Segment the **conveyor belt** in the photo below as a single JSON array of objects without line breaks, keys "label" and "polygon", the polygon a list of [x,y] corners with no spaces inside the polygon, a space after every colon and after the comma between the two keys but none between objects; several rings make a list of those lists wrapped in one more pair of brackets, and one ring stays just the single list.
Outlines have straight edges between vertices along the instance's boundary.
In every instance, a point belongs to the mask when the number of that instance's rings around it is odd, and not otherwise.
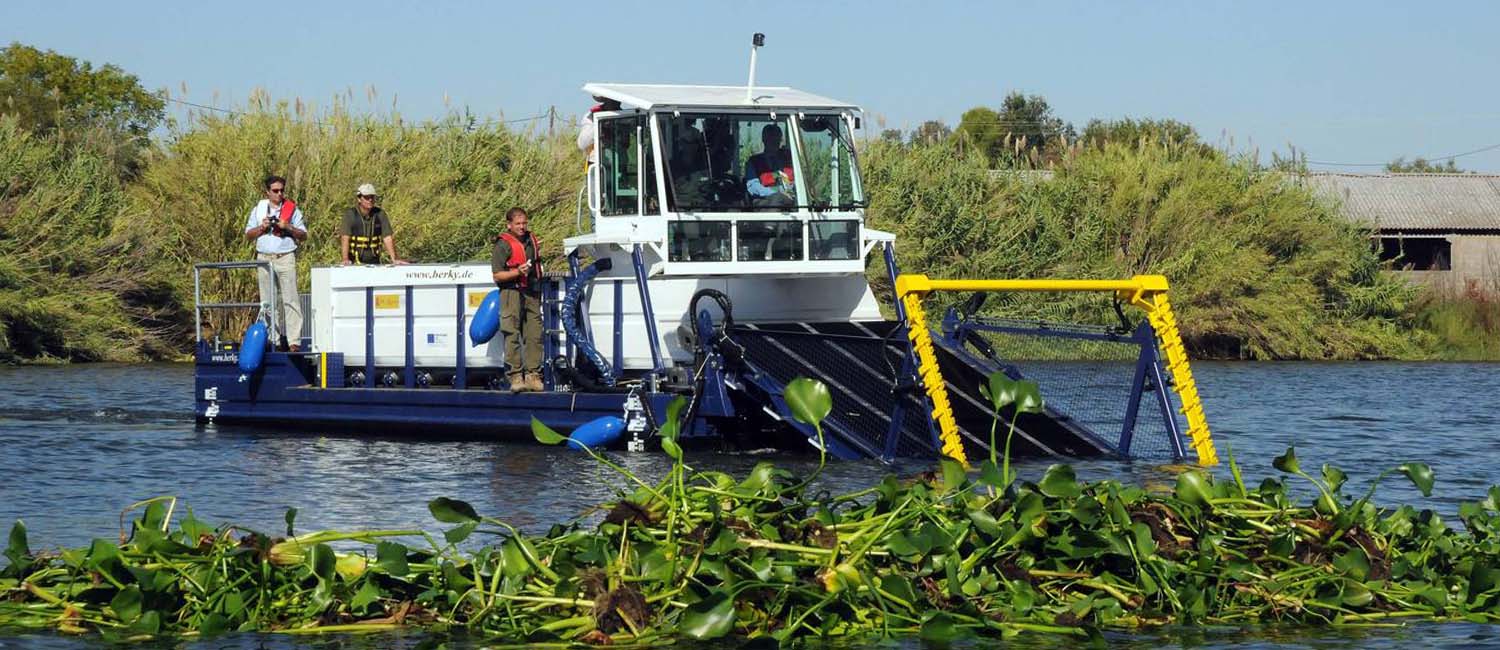
[{"label": "conveyor belt", "polygon": [[[834,399],[832,412],[823,424],[830,450],[859,457],[889,458],[933,456],[941,449],[930,426],[929,403],[920,388],[911,384],[904,336],[891,322],[845,323],[791,323],[736,325],[729,336],[744,348],[742,378],[754,385],[756,395],[772,403],[763,405],[790,423],[791,419],[779,397],[781,388],[797,377],[813,377],[827,384]],[[993,420],[987,402],[977,390],[988,371],[983,362],[970,355],[938,345],[938,355],[965,445],[976,458],[987,457],[990,427]],[[1022,415],[1011,450],[1014,456],[1094,456],[1111,454],[1113,450],[1060,412]],[[1007,414],[996,437],[1002,441],[1009,421]]]}]

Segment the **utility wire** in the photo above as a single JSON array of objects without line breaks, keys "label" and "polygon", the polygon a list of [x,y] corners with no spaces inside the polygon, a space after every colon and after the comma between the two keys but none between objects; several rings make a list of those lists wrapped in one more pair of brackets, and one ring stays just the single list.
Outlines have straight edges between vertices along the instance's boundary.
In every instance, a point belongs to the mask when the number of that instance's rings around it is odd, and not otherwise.
[{"label": "utility wire", "polygon": [[[1496,144],[1469,151],[1440,157],[1416,157],[1429,162],[1438,162],[1451,160],[1462,157],[1485,152],[1493,150],[1500,149],[1500,144]],[[1332,166],[1359,167],[1384,167],[1390,163],[1351,163],[1320,161],[1304,161],[1309,165]]]},{"label": "utility wire", "polygon": [[[246,116],[251,113],[201,104],[166,96],[165,100],[181,105],[236,116]],[[507,120],[486,120],[482,122],[475,123],[473,127],[484,127],[498,125],[515,124],[525,122],[531,122],[549,117],[550,111],[527,117]],[[317,120],[308,120],[310,123],[333,128],[333,124]],[[414,128],[438,128],[442,125],[420,125]]]}]

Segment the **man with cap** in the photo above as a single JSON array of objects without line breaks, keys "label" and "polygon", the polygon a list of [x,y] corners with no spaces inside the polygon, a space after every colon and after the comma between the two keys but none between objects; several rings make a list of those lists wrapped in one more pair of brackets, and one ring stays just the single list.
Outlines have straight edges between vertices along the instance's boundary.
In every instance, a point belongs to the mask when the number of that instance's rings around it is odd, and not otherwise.
[{"label": "man with cap", "polygon": [[403,265],[408,263],[397,256],[394,248],[393,229],[385,212],[374,204],[377,199],[376,188],[370,182],[359,185],[355,196],[356,204],[345,212],[339,226],[341,265],[357,264],[372,265],[380,263],[380,250],[383,246],[393,265]]}]

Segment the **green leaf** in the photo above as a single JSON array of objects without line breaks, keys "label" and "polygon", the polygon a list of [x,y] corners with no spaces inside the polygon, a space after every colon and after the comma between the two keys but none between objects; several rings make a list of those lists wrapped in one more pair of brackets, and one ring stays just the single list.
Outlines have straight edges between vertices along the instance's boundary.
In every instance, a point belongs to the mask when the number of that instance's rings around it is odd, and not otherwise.
[{"label": "green leaf", "polygon": [[1293,474],[1300,474],[1301,470],[1296,456],[1294,447],[1288,447],[1286,453],[1273,459],[1273,467],[1280,471]]},{"label": "green leaf", "polygon": [[1054,464],[1049,467],[1038,485],[1039,489],[1044,495],[1055,498],[1075,498],[1082,494],[1082,487],[1077,481],[1074,471],[1070,465],[1064,464]]},{"label": "green leaf", "polygon": [[986,376],[986,383],[980,385],[980,391],[990,402],[994,410],[998,411],[1002,408],[1015,402],[1017,391],[1017,382],[1009,377],[1002,371],[995,371]]},{"label": "green leaf", "polygon": [[1178,476],[1175,488],[1175,497],[1183,502],[1203,507],[1208,507],[1212,492],[1211,479],[1207,474],[1199,471],[1187,471]]},{"label": "green leaf", "polygon": [[678,630],[689,637],[701,640],[716,639],[724,636],[732,630],[735,620],[734,601],[726,592],[716,591],[703,600],[688,607],[682,615]]},{"label": "green leaf", "polygon": [[445,539],[451,544],[459,544],[468,538],[479,525],[479,521],[470,521],[461,524],[444,532]]},{"label": "green leaf", "polygon": [[439,497],[429,502],[428,507],[434,518],[443,523],[453,523],[476,522],[480,519],[473,507],[466,502],[445,497]]},{"label": "green leaf", "polygon": [[144,612],[138,620],[133,624],[129,626],[130,631],[154,636],[159,633],[161,624],[160,619],[160,614],[155,610],[149,610]]},{"label": "green leaf", "polygon": [[566,438],[533,416],[531,420],[531,429],[534,437],[539,443],[549,445],[556,445],[564,442]]},{"label": "green leaf", "polygon": [[120,591],[110,600],[110,607],[121,622],[129,624],[141,616],[143,599],[141,591],[136,585],[128,585]]},{"label": "green leaf", "polygon": [[201,638],[205,638],[214,637],[226,633],[229,629],[229,621],[224,615],[216,613],[210,613],[204,617],[197,627],[198,631]]},{"label": "green leaf", "polygon": [[959,629],[948,615],[942,612],[929,612],[922,622],[919,632],[919,638],[925,641],[939,643],[950,642],[960,637]]},{"label": "green leaf", "polygon": [[1324,464],[1321,469],[1322,475],[1330,493],[1337,494],[1347,480],[1346,474],[1338,468],[1328,464]]},{"label": "green leaf", "polygon": [[[686,397],[678,396],[668,404],[665,422],[660,423],[659,434],[663,440],[677,441],[681,426],[680,414],[687,402]],[[681,460],[680,447],[678,455],[674,456],[674,460]]]},{"label": "green leaf", "polygon": [[357,609],[362,609],[378,601],[383,595],[380,589],[373,580],[366,580],[350,601],[350,605]]},{"label": "green leaf", "polygon": [[326,544],[321,543],[314,545],[307,557],[313,574],[320,580],[327,582],[333,579],[337,561],[334,551]]},{"label": "green leaf", "polygon": [[407,559],[408,548],[402,544],[383,540],[376,545],[377,566],[390,576],[403,577],[411,573]]},{"label": "green leaf", "polygon": [[287,507],[284,517],[286,525],[286,530],[285,534],[288,538],[294,536],[294,529],[293,525],[299,510],[294,507]]},{"label": "green leaf", "polygon": [[1003,478],[999,467],[993,462],[987,459],[981,466],[979,474],[979,482],[984,485],[997,488],[1003,488]]},{"label": "green leaf", "polygon": [[805,424],[818,426],[832,410],[832,398],[827,386],[821,381],[800,376],[788,384],[784,392],[784,398],[795,419]]},{"label": "green leaf", "polygon": [[1041,413],[1045,408],[1045,403],[1038,385],[1035,381],[1023,380],[1016,383],[1015,411],[1019,413]]},{"label": "green leaf", "polygon": [[667,454],[675,462],[681,461],[683,455],[683,451],[679,444],[674,439],[666,437],[661,437],[661,445],[663,452]]},{"label": "green leaf", "polygon": [[966,478],[966,472],[963,466],[959,463],[951,458],[944,457],[939,459],[942,475],[941,491],[944,493],[950,492],[962,485]]},{"label": "green leaf", "polygon": [[1426,463],[1408,462],[1397,468],[1403,474],[1420,490],[1424,497],[1430,496],[1435,480],[1433,470]]},{"label": "green leaf", "polygon": [[9,565],[18,575],[23,565],[31,555],[27,540],[27,530],[22,520],[17,520],[13,525],[9,534],[8,546],[4,554],[9,561]]}]

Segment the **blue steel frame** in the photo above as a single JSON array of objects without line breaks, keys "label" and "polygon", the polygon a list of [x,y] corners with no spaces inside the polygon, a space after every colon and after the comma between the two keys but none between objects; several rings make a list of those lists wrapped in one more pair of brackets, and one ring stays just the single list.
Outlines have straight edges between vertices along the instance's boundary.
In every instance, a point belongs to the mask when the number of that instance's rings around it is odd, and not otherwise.
[{"label": "blue steel frame", "polygon": [[640,245],[636,243],[632,249],[632,262],[639,290],[645,324],[647,332],[653,367],[651,378],[651,389],[653,393],[656,388],[655,383],[665,372],[660,349],[660,343],[647,281],[647,272],[644,263]]},{"label": "blue steel frame", "polygon": [[[1142,321],[1130,335],[1124,335],[1065,328],[1023,327],[991,324],[959,318],[956,311],[950,309],[944,319],[944,329],[951,343],[961,346],[971,332],[989,332],[1133,344],[1139,347],[1127,408],[1116,447],[1118,454],[1129,456],[1136,425],[1138,409],[1149,379],[1156,386],[1157,404],[1163,423],[1169,434],[1175,458],[1185,457],[1181,428],[1173,414],[1174,410],[1160,362],[1154,330],[1147,321]],[[993,360],[1014,377],[1020,376],[1014,365],[992,356]]]},{"label": "blue steel frame", "polygon": [[[906,354],[897,381],[910,381],[914,391],[920,383],[916,376],[917,362],[913,345],[907,332],[908,325],[906,311],[899,297],[895,297],[893,301],[897,322],[896,327],[902,340]],[[905,418],[904,400],[896,399],[891,416],[891,424],[888,430],[882,455],[882,459],[888,462],[895,458],[896,447]],[[928,415],[925,419],[933,449],[941,449],[940,436],[936,421],[931,417],[931,403],[925,391],[918,391],[920,403],[925,404]],[[892,243],[883,243],[882,250],[889,280],[894,289],[899,270]]]}]

